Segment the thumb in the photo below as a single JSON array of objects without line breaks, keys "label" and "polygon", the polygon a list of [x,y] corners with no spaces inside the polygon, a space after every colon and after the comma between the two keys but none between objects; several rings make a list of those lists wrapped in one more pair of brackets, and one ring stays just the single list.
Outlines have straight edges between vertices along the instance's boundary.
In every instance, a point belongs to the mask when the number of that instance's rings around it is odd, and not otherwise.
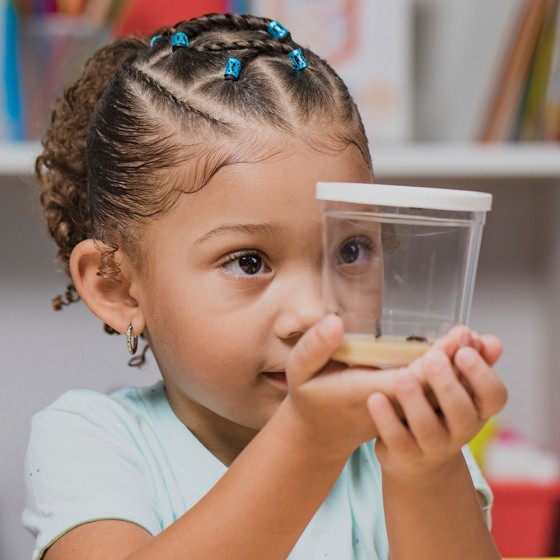
[{"label": "thumb", "polygon": [[327,364],[331,356],[341,343],[344,331],[343,323],[340,318],[335,315],[328,315],[319,321],[304,334],[294,347],[288,360],[287,369],[287,378],[290,385],[301,385],[311,378]]}]

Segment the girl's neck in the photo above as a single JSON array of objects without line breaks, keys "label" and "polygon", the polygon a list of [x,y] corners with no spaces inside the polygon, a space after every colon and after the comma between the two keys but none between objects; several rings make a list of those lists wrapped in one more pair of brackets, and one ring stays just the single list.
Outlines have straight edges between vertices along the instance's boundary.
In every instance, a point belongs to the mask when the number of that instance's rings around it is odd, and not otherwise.
[{"label": "girl's neck", "polygon": [[258,430],[237,424],[217,415],[212,411],[193,401],[180,400],[173,397],[173,392],[167,391],[168,400],[173,411],[178,418],[211,453],[221,462],[228,467],[257,434]]}]

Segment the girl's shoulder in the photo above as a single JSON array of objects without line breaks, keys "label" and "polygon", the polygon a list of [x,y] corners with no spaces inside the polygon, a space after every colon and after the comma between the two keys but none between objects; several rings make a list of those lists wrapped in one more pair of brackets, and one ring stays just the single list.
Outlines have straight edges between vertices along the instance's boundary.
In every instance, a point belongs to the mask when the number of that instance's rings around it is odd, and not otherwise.
[{"label": "girl's shoulder", "polygon": [[158,411],[164,411],[168,407],[164,383],[160,381],[153,385],[146,387],[127,387],[108,393],[85,389],[74,389],[65,392],[49,405],[34,415],[32,423],[36,424],[50,417],[76,416],[81,417],[85,420],[94,418],[98,424],[105,419],[112,421],[116,418],[126,421],[136,421],[140,418],[148,418]]},{"label": "girl's shoulder", "polygon": [[91,390],[71,390],[66,392],[45,408],[34,415],[32,419],[28,449],[28,456],[43,455],[46,447],[62,454],[73,445],[78,445],[80,449],[104,447],[108,443],[118,447],[128,447],[132,449],[147,447],[149,443],[158,437],[163,416],[171,414],[163,383],[159,382],[149,387],[127,387],[111,393],[104,393]]},{"label": "girl's shoulder", "polygon": [[128,387],[107,394],[89,390],[70,390],[33,416],[27,454],[27,460],[42,462],[67,458],[67,468],[73,468],[79,460],[87,463],[98,455],[106,456],[108,465],[116,457],[124,459],[129,463],[139,463],[153,465],[165,463],[171,466],[188,462],[218,462],[177,417],[170,406],[163,380],[149,387]]}]

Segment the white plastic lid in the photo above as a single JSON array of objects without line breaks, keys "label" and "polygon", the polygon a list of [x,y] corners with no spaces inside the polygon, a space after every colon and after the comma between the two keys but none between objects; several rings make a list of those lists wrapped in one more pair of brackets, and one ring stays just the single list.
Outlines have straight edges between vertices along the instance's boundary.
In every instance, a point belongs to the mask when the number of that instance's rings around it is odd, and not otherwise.
[{"label": "white plastic lid", "polygon": [[491,210],[492,202],[492,195],[488,193],[438,188],[386,185],[376,184],[320,182],[316,186],[316,198],[322,200],[401,207],[473,212],[485,212]]}]

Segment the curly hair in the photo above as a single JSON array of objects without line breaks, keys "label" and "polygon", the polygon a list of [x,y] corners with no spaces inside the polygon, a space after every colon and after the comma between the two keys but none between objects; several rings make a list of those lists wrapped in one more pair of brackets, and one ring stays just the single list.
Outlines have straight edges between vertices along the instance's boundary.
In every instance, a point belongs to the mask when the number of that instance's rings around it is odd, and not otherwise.
[{"label": "curly hair", "polygon": [[[155,32],[160,37],[152,42],[147,38],[122,37],[96,52],[85,64],[81,76],[68,86],[55,103],[50,124],[42,142],[43,150],[36,162],[36,175],[42,187],[40,196],[50,233],[58,246],[58,256],[69,276],[69,258],[73,249],[80,241],[90,238],[100,240],[101,264],[98,274],[117,280],[119,271],[114,255],[123,246],[132,257],[138,249],[143,223],[168,211],[181,194],[201,189],[221,167],[236,162],[256,161],[262,151],[256,143],[254,128],[263,127],[290,135],[302,136],[316,124],[329,122],[328,134],[303,136],[317,150],[340,150],[353,143],[360,150],[369,168],[371,164],[366,134],[357,108],[344,83],[325,60],[294,42],[290,34],[275,40],[267,31],[270,19],[238,14],[207,14]],[[224,71],[228,57],[235,57],[243,63],[238,80],[224,80]],[[300,47],[310,66],[297,73],[287,54]],[[184,32],[189,40],[189,48],[172,48],[170,40],[175,32]],[[66,292],[67,302],[57,298],[58,306],[75,300],[71,284]]]}]

